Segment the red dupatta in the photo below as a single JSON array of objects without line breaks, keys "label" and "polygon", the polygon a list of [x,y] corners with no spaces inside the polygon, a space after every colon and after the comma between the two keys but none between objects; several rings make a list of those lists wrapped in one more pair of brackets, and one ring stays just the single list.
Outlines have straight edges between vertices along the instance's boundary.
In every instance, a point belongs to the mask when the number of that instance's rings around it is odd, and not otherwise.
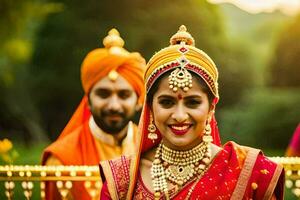
[{"label": "red dupatta", "polygon": [[[189,198],[190,199],[194,199],[209,200],[213,199],[228,200],[234,200],[238,199],[245,200],[253,199],[260,200],[269,200],[274,193],[277,199],[283,199],[284,178],[284,174],[282,166],[272,162],[265,157],[260,150],[238,145],[230,141],[229,143],[225,144],[223,149],[216,157],[211,164],[211,165],[201,179],[195,181],[186,186],[171,199],[177,200]],[[189,197],[188,192],[192,192]]]}]

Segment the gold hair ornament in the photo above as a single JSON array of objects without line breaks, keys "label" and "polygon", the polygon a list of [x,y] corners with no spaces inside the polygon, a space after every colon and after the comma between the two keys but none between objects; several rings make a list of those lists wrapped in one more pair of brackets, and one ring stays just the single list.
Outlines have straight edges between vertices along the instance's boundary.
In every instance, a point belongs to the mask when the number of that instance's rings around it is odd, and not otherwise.
[{"label": "gold hair ornament", "polygon": [[180,88],[185,92],[187,92],[191,87],[192,89],[192,77],[191,73],[184,67],[189,63],[189,60],[185,57],[185,53],[186,53],[190,50],[186,47],[186,43],[188,45],[194,45],[194,40],[192,36],[188,33],[186,28],[183,24],[179,29],[177,33],[172,36],[170,40],[171,45],[174,45],[180,43],[181,47],[177,50],[181,53],[182,56],[178,59],[179,64],[180,62],[180,67],[173,70],[169,76],[169,87],[173,92],[177,92],[179,87]]},{"label": "gold hair ornament", "polygon": [[169,76],[169,88],[173,90],[173,92],[177,92],[178,90],[178,88],[180,88],[185,92],[187,92],[192,86],[192,76],[185,67],[185,66],[188,62],[188,61],[184,56],[179,59],[180,67],[173,70]]}]

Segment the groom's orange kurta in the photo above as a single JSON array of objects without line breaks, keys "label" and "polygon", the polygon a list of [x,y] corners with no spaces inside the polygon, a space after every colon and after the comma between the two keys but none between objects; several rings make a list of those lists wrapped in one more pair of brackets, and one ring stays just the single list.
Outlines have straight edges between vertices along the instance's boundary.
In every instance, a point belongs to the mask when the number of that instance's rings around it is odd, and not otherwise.
[{"label": "groom's orange kurta", "polygon": [[[97,140],[92,136],[89,121],[91,114],[88,107],[88,95],[95,83],[107,76],[111,71],[115,71],[129,82],[135,91],[138,97],[138,103],[142,104],[144,95],[143,77],[144,73],[145,61],[138,53],[131,53],[122,48],[124,42],[119,36],[117,31],[114,28],[103,41],[105,48],[96,49],[90,52],[85,58],[82,64],[81,71],[81,78],[83,87],[85,94],[80,104],[70,120],[56,141],[45,149],[42,160],[43,164],[83,165],[96,165],[102,160],[111,159],[127,152],[126,147],[110,145]],[[73,184],[73,189],[72,196],[76,199],[84,200],[89,198],[87,193],[84,188],[83,183],[78,182]],[[56,188],[53,184],[47,184],[47,199],[56,199],[54,192]],[[134,135],[131,139],[131,145],[124,145],[131,148],[135,146],[137,128],[134,125]],[[115,37],[119,37],[117,42]],[[54,163],[50,161],[54,158]]]},{"label": "groom's orange kurta", "polygon": [[[97,165],[101,160],[105,160],[114,158],[119,156],[125,152],[131,152],[135,149],[129,149],[136,145],[137,137],[137,127],[135,124],[133,127],[133,132],[135,137],[130,141],[124,141],[122,145],[117,147],[94,139],[93,135],[91,133],[90,127],[88,121],[87,121],[71,133],[63,138],[58,140],[49,146],[44,152],[43,165],[50,156],[53,156],[59,160],[63,165]],[[88,194],[84,188],[83,183],[79,182],[73,182],[72,195],[74,199],[90,199]],[[55,187],[51,184],[48,184],[47,199],[60,199]],[[53,197],[56,195],[58,197]]]}]

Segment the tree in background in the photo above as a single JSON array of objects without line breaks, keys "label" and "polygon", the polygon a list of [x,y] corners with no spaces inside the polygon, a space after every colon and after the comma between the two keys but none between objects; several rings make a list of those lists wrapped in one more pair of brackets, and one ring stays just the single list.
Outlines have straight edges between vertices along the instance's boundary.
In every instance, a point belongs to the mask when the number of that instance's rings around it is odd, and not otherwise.
[{"label": "tree in background", "polygon": [[[112,27],[117,27],[125,41],[125,47],[131,51],[138,51],[148,60],[154,51],[166,45],[164,40],[170,37],[181,24],[185,24],[197,42],[197,46],[209,54],[219,67],[221,78],[220,83],[223,106],[232,104],[237,101],[243,90],[251,84],[251,65],[245,49],[232,45],[233,41],[227,41],[226,31],[223,22],[222,15],[217,6],[208,3],[204,0],[190,0],[184,1],[176,0],[171,2],[166,0],[156,1],[136,0],[124,1],[120,0],[116,1],[91,1],[87,3],[77,0],[70,1],[64,0],[65,11],[49,16],[38,33],[30,71],[34,84],[32,95],[37,104],[44,123],[51,139],[55,139],[68,120],[83,95],[80,80],[80,65],[86,53],[92,49],[102,46],[102,39]],[[42,93],[33,92],[42,89]]]},{"label": "tree in background", "polygon": [[[300,60],[298,56],[300,52],[300,17],[292,18],[282,17],[277,13],[273,13],[277,19],[272,19],[268,15],[266,20],[260,19],[260,24],[254,33],[254,40],[252,40],[252,44],[258,43],[255,55],[255,59],[259,60],[260,68],[257,75],[262,76],[263,80],[270,80],[259,87],[252,89],[245,93],[240,102],[232,107],[223,109],[220,115],[220,128],[223,132],[223,142],[232,139],[240,143],[260,148],[282,150],[281,155],[284,155],[284,149],[286,148],[295,128],[299,122],[300,110],[298,103],[300,100],[300,89],[299,85],[300,77]],[[296,21],[287,28],[287,25],[294,19]],[[276,45],[274,51],[274,44],[278,44]],[[271,63],[270,67],[267,63]],[[266,140],[262,138],[269,138]]]},{"label": "tree in background", "polygon": [[0,38],[1,42],[0,47],[0,90],[1,94],[0,103],[1,104],[0,111],[0,130],[2,136],[9,135],[15,135],[36,141],[46,140],[45,131],[40,122],[40,114],[32,100],[30,93],[30,82],[31,78],[28,69],[28,62],[30,61],[32,53],[32,44],[36,30],[46,16],[50,13],[55,12],[60,10],[60,4],[42,3],[41,1],[31,0],[26,1],[18,0],[13,1],[7,0],[2,0],[0,4],[0,31]]},{"label": "tree in background", "polygon": [[300,14],[295,20],[293,24],[292,24],[283,31],[279,38],[277,46],[276,46],[274,55],[270,65],[270,85],[273,87],[300,87],[300,56],[299,58],[300,52]]}]

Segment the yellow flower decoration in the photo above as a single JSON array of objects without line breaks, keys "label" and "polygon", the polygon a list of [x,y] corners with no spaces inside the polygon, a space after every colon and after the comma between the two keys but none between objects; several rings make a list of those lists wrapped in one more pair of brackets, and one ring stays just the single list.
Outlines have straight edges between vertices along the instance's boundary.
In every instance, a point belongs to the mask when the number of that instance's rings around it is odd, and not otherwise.
[{"label": "yellow flower decoration", "polygon": [[13,149],[13,145],[11,141],[10,140],[5,138],[6,139],[0,140],[0,160],[4,161],[4,162],[9,164],[13,164],[14,160],[18,157],[18,155],[17,151]]},{"label": "yellow flower decoration", "polygon": [[12,149],[13,146],[11,141],[5,138],[6,139],[0,140],[0,154],[4,154],[8,152],[8,151]]}]

